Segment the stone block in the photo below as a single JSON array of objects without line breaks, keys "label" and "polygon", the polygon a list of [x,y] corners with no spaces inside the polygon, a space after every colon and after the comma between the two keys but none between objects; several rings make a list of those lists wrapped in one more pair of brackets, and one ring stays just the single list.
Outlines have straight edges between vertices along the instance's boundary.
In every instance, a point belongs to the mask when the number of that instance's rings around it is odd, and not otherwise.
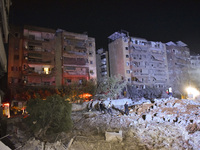
[{"label": "stone block", "polygon": [[123,139],[122,134],[122,130],[120,130],[119,133],[115,132],[105,132],[105,135],[106,141],[118,141],[122,142]]}]

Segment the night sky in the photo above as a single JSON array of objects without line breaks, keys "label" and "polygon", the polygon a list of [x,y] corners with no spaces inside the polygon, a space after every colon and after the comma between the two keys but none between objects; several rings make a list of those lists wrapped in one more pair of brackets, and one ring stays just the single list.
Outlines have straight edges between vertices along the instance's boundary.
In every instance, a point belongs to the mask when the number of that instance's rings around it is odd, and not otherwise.
[{"label": "night sky", "polygon": [[137,0],[139,1],[131,0],[69,0],[12,0],[12,5],[10,9],[10,24],[21,25],[31,25],[56,29],[60,28],[70,32],[80,33],[87,32],[90,37],[94,37],[96,40],[96,47],[97,49],[102,47],[107,49],[108,45],[108,39],[107,37],[113,33],[122,29],[128,31],[130,36],[145,38],[149,41],[156,41],[167,42],[171,41],[175,42],[180,40],[187,44],[191,51],[198,53],[200,53],[200,0],[194,0]]}]

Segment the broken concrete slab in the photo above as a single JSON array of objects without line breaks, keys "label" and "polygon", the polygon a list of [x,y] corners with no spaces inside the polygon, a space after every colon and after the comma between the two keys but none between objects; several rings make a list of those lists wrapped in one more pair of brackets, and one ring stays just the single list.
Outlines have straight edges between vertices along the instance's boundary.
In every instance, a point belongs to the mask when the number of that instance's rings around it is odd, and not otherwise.
[{"label": "broken concrete slab", "polygon": [[105,132],[105,135],[106,141],[111,142],[109,141],[115,142],[113,141],[118,141],[122,142],[123,138],[122,137],[122,131],[121,129],[118,133],[116,132]]}]

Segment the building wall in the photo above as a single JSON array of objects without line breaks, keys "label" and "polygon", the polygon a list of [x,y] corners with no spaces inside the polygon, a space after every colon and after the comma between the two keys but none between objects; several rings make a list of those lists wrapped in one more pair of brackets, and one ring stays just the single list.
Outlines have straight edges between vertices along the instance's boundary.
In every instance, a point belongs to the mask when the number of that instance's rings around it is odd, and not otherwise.
[{"label": "building wall", "polygon": [[169,80],[168,75],[168,70],[166,54],[166,49],[165,44],[164,44],[160,42],[146,41],[148,40],[142,38],[130,37],[126,35],[119,33],[115,32],[113,35],[109,36],[112,40],[109,44],[109,48],[110,72],[111,75],[119,75],[119,74],[125,78],[130,84],[134,85],[138,88],[145,88],[146,85],[153,87],[163,88],[167,86]]},{"label": "building wall", "polygon": [[120,38],[110,43],[109,44],[108,46],[109,50],[109,54],[110,70],[110,75],[112,76],[116,75],[117,77],[118,75],[124,78],[126,78],[125,66],[126,58],[127,60],[125,53],[125,47],[128,45],[122,40],[124,39]]},{"label": "building wall", "polygon": [[101,81],[101,79],[109,76],[109,62],[108,58],[109,59],[108,55],[108,51],[104,50],[106,49],[100,48],[102,49],[98,49],[96,55],[97,72],[97,74],[98,81]]},{"label": "building wall", "polygon": [[87,36],[89,35],[83,34],[73,33],[71,32],[63,31],[63,52],[62,50],[63,60],[62,62],[63,66],[63,85],[67,85],[73,82],[82,82],[82,80],[87,80],[92,79],[96,80],[97,76],[96,67],[96,62],[95,43],[95,39],[90,37]]},{"label": "building wall", "polygon": [[181,93],[188,84],[189,82],[189,72],[190,60],[189,62],[190,56],[190,51],[186,44],[183,43],[182,45],[178,44],[180,41],[176,43],[170,42],[166,43],[167,54],[168,62],[169,75],[170,83],[169,81],[170,86],[172,86],[175,92],[180,93]]}]

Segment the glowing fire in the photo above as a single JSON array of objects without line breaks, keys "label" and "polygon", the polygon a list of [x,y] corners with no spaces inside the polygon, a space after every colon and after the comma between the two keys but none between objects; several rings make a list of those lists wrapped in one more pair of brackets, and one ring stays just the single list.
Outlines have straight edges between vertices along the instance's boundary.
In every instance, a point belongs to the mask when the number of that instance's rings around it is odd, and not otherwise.
[{"label": "glowing fire", "polygon": [[88,93],[85,93],[78,96],[81,98],[88,98],[92,96],[92,95]]}]

